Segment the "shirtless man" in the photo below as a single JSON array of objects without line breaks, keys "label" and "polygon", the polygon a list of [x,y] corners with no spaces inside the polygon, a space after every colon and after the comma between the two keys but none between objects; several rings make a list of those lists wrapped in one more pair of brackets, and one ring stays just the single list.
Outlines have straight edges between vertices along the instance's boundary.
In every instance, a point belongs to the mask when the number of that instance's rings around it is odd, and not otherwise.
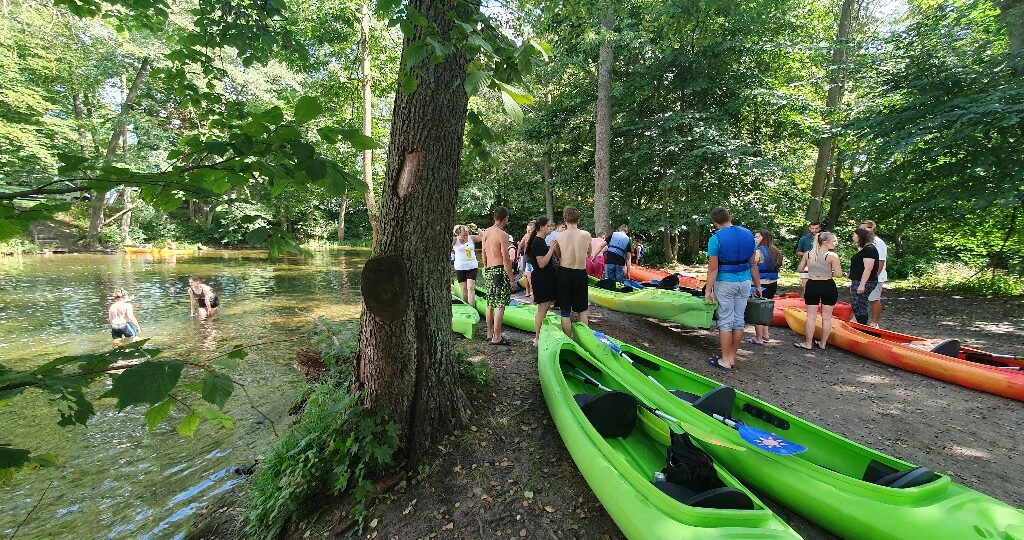
[{"label": "shirtless man", "polygon": [[504,310],[511,300],[511,284],[514,279],[511,262],[509,255],[510,237],[504,230],[509,221],[509,211],[504,207],[498,207],[493,213],[494,223],[481,234],[484,266],[484,280],[486,284],[487,306],[485,315],[486,329],[485,334],[493,345],[507,345],[508,341],[502,337],[502,329]]},{"label": "shirtless man", "polygon": [[588,279],[586,271],[586,259],[591,254],[592,238],[591,233],[579,229],[580,211],[574,207],[569,206],[564,209],[563,214],[566,230],[560,233],[552,245],[558,248],[560,265],[556,278],[556,303],[561,311],[561,326],[566,335],[572,339],[573,335],[570,316],[573,311],[578,312],[580,323],[589,324],[586,312],[589,305],[588,288]]},{"label": "shirtless man", "polygon": [[108,319],[111,329],[112,339],[117,340],[124,338],[132,339],[140,333],[141,327],[135,316],[132,304],[128,301],[126,292],[122,289],[118,289],[113,292],[114,301],[108,310]]}]

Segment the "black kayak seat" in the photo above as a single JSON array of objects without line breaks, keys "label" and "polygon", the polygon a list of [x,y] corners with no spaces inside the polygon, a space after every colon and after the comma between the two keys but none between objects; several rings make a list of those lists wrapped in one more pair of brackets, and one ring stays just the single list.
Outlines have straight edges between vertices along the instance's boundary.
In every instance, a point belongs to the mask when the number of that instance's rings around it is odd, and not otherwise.
[{"label": "black kayak seat", "polygon": [[573,397],[586,417],[603,438],[628,437],[633,430],[637,421],[637,401],[632,395],[616,391],[612,391],[599,394],[578,394]]},{"label": "black kayak seat", "polygon": [[928,483],[934,480],[938,476],[936,472],[926,467],[918,467],[904,471],[898,471],[885,476],[874,482],[875,484],[887,487],[905,489],[920,486]]},{"label": "black kayak seat", "polygon": [[667,482],[658,482],[654,484],[657,488],[679,502],[686,505],[705,508],[750,510],[755,508],[752,500],[742,491],[729,487],[720,487],[697,493],[677,483]]},{"label": "black kayak seat", "polygon": [[717,414],[725,418],[730,418],[736,398],[735,390],[727,386],[721,386],[701,396],[680,390],[670,391],[676,397],[690,403],[699,410],[709,415]]},{"label": "black kayak seat", "polygon": [[961,342],[956,339],[949,339],[940,343],[931,349],[931,352],[938,354],[955,358],[959,356],[961,348]]}]

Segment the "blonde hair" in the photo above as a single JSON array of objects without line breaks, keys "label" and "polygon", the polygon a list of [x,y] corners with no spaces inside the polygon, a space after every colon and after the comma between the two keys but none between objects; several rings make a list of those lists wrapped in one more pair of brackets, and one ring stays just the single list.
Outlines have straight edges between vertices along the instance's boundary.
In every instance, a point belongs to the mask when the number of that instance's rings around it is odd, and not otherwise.
[{"label": "blonde hair", "polygon": [[826,242],[836,243],[837,239],[834,233],[827,231],[823,231],[814,236],[812,249],[808,254],[808,266],[812,263],[816,264],[825,259],[829,251],[829,250],[821,246]]},{"label": "blonde hair", "polygon": [[456,225],[453,229],[453,235],[457,236],[461,236],[462,232],[465,231],[468,233],[468,228],[464,225],[459,224],[461,225]]}]

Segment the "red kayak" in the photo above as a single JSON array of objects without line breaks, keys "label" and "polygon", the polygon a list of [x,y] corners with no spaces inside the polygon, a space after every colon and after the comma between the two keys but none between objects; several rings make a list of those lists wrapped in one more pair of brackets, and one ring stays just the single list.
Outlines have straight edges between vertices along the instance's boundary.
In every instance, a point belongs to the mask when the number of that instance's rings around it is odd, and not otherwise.
[{"label": "red kayak", "polygon": [[[849,322],[834,320],[829,340],[831,344],[873,360],[930,377],[993,394],[1024,401],[1024,357],[1000,355],[963,346],[958,340],[932,340]],[[800,334],[805,332],[806,311],[791,308],[783,311],[791,329]],[[816,337],[820,337],[821,321],[819,317],[815,332]]]},{"label": "red kayak", "polygon": [[[775,304],[772,325],[784,327],[788,326],[784,313],[784,308],[793,308],[802,310],[806,309],[802,294],[796,293],[785,293],[774,298]],[[833,309],[833,317],[847,321],[851,320],[853,316],[852,307],[849,303],[843,302],[838,302]]]},{"label": "red kayak", "polygon": [[[628,278],[641,282],[659,281],[672,274],[672,273],[662,270],[645,267],[635,264],[631,265]],[[699,290],[704,288],[705,282],[695,277],[680,275],[677,274],[679,278],[679,286],[686,288]]]}]

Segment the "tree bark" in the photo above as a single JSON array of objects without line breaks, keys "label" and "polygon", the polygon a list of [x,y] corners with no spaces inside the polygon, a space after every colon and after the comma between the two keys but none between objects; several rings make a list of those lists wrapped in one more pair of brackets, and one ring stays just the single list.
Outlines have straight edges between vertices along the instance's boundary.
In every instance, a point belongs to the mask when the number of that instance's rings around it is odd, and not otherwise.
[{"label": "tree bark", "polygon": [[602,24],[606,34],[599,50],[598,83],[596,109],[595,181],[594,204],[595,231],[598,236],[605,236],[611,228],[609,192],[610,176],[611,102],[612,76],[614,55],[613,42],[610,35],[613,30],[616,20],[614,12],[610,12],[605,18]]},{"label": "tree bark", "polygon": [[552,185],[552,169],[551,156],[549,151],[545,150],[542,159],[542,174],[544,183],[545,205],[546,214],[550,223],[554,221],[554,211]]},{"label": "tree bark", "polygon": [[[132,188],[129,186],[123,186],[123,199],[125,209],[121,218],[122,243],[129,244],[131,240],[130,235],[132,200]],[[124,159],[127,163],[129,151],[128,127],[126,126],[122,131],[122,153]],[[121,77],[122,93],[122,103],[127,102],[127,97],[128,89],[126,76],[123,73]]]},{"label": "tree bark", "polygon": [[[362,86],[363,108],[363,134],[372,137],[372,103],[373,99],[370,43],[369,39],[371,18],[368,2],[364,1],[361,7],[361,42],[363,82]],[[372,178],[372,150],[363,150],[363,173],[366,186],[365,199],[368,214],[368,218],[374,237],[376,236],[379,216]],[[343,224],[339,224],[339,237],[343,230]]]},{"label": "tree bark", "polygon": [[836,225],[848,199],[850,194],[850,181],[844,174],[845,163],[841,156],[837,161],[836,166],[832,175],[832,185],[830,191],[828,212],[822,223],[822,230],[834,230]]},{"label": "tree bark", "polygon": [[350,199],[346,196],[339,199],[339,215],[337,225],[337,239],[339,243],[343,242],[345,238],[345,220],[348,203]]},{"label": "tree bark", "polygon": [[826,179],[832,161],[835,136],[835,130],[838,124],[838,111],[844,95],[846,79],[847,50],[849,46],[855,0],[843,0],[838,24],[836,40],[829,65],[830,74],[824,114],[825,132],[818,140],[818,150],[811,190],[811,197],[804,217],[809,221],[819,221],[822,216]]},{"label": "tree bark", "polygon": [[666,264],[673,265],[677,263],[677,252],[674,248],[672,237],[672,234],[667,228],[663,230],[663,247],[665,254]]},{"label": "tree bark", "polygon": [[[104,164],[109,164],[113,162],[124,133],[127,118],[134,106],[135,101],[141,89],[142,85],[151,65],[151,61],[148,57],[143,59],[119,112],[114,129],[107,146],[104,158]],[[93,196],[91,203],[91,211],[90,224],[87,239],[90,248],[95,249],[99,247],[99,231],[104,221],[103,217],[104,203],[104,194],[96,190],[92,190]]]},{"label": "tree bark", "polygon": [[[1016,55],[1020,55],[1024,50],[1024,1],[1020,0],[996,0],[996,4],[1000,11],[1000,15],[1005,25],[1009,42],[1009,53]],[[1018,62],[1015,67],[1015,71],[1018,76],[1024,77],[1024,59],[1018,58]]]},{"label": "tree bark", "polygon": [[[465,421],[465,398],[458,384],[458,368],[451,335],[449,247],[454,218],[468,99],[464,88],[467,58],[456,49],[439,63],[421,62],[416,73],[419,88],[409,96],[397,89],[385,176],[380,203],[379,227],[373,242],[373,257],[367,262],[362,275],[363,310],[355,381],[363,389],[366,406],[383,412],[399,426],[404,458],[416,465],[437,442]],[[470,15],[468,2],[455,4],[430,0],[412,0],[409,5],[435,24],[442,39],[447,39],[453,24],[448,15],[451,4]],[[405,36],[403,50],[422,37],[419,25],[414,36]]]}]

